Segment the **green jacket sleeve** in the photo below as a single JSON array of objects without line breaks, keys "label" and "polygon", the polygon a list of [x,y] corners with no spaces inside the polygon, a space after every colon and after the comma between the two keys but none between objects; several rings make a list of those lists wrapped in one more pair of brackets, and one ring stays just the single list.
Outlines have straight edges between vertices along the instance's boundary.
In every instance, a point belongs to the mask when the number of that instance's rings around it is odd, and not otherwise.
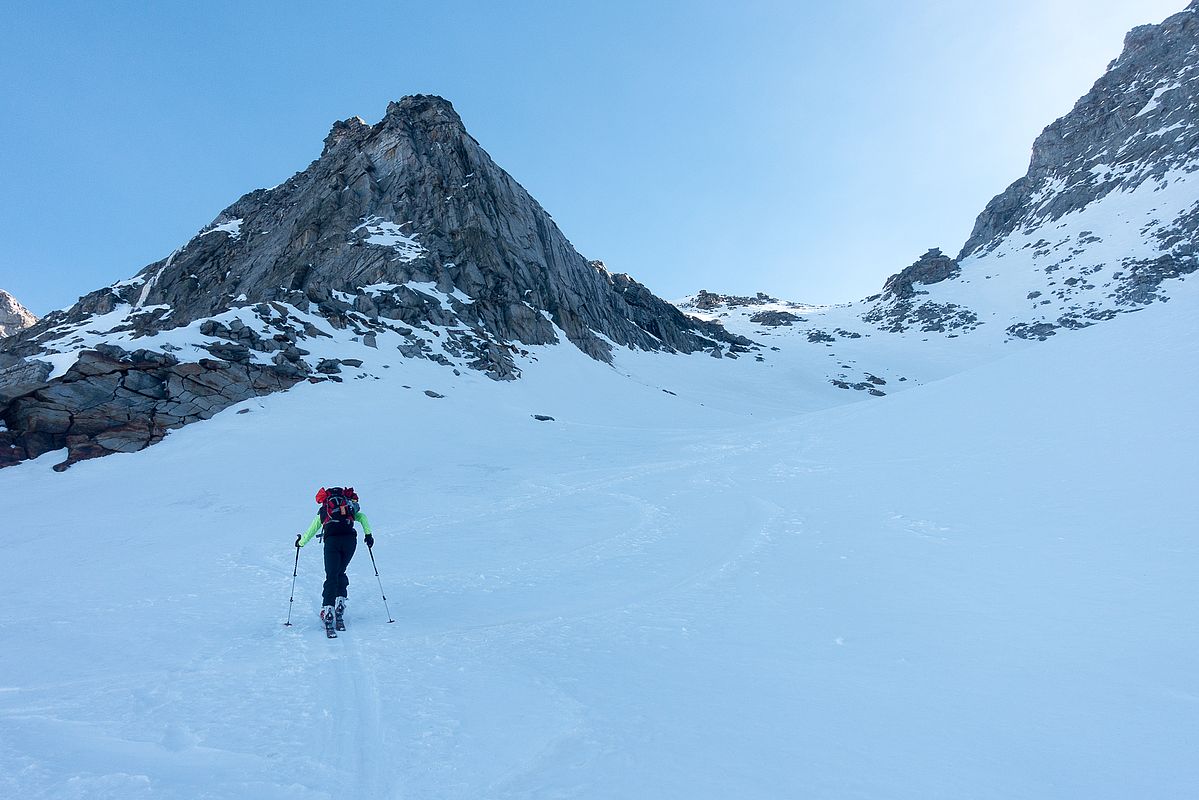
[{"label": "green jacket sleeve", "polygon": [[370,524],[366,516],[360,511],[355,514],[356,521],[360,523],[363,529],[365,535],[371,535],[373,536]]},{"label": "green jacket sleeve", "polygon": [[314,519],[300,541],[300,547],[306,545],[321,528],[320,516],[318,514]]}]

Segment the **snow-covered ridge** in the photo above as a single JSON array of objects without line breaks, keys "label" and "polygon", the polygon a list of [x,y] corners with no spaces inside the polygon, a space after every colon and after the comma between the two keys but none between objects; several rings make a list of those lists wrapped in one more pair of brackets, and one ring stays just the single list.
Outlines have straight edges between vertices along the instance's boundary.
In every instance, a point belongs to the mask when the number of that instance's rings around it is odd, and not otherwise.
[{"label": "snow-covered ridge", "polygon": [[733,378],[755,395],[785,398],[790,391],[794,410],[855,401],[870,396],[880,397],[945,377],[964,366],[997,357],[985,342],[964,343],[954,337],[932,341],[923,333],[884,332],[861,319],[863,304],[816,305],[780,299],[762,293],[749,297],[703,292],[677,300],[676,305],[688,315],[717,323],[759,345],[750,365],[736,368]]},{"label": "snow-covered ridge", "polygon": [[783,300],[758,291],[754,296],[725,295],[702,290],[696,294],[687,296],[675,302],[676,306],[690,315],[701,319],[724,322],[730,319],[734,321],[745,318],[762,325],[786,325],[788,319],[794,319],[796,315],[815,311],[828,307]]}]

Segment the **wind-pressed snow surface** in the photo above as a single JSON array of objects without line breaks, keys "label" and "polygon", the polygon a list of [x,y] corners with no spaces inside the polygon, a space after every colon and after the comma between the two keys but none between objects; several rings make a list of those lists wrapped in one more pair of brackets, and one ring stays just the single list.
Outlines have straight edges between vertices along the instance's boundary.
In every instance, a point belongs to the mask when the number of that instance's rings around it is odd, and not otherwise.
[{"label": "wind-pressed snow surface", "polygon": [[[54,474],[59,453],[0,472],[9,528],[0,577],[9,599],[0,621],[0,798],[215,798],[376,800],[380,798],[1193,798],[1199,785],[1199,663],[1195,397],[1199,387],[1199,297],[1190,281],[1169,302],[1037,345],[1022,343],[1003,358],[881,398],[833,389],[785,360],[762,363],[621,352],[614,370],[563,346],[537,349],[521,380],[508,384],[400,358],[366,378],[294,390],[236,406],[143,452],[91,461]],[[395,624],[391,624],[365,547],[352,561],[348,632],[329,642],[317,621],[322,565],[316,542],[302,550],[288,629],[295,537],[314,515],[317,487],[354,484],[376,531],[375,558]],[[895,375],[932,369],[904,366],[901,347],[887,357]]]}]

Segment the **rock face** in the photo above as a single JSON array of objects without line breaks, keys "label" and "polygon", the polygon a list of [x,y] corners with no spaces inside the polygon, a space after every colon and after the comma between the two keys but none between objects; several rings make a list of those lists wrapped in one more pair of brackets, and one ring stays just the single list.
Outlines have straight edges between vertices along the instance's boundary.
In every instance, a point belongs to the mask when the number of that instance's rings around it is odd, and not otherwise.
[{"label": "rock face", "polygon": [[235,402],[287,388],[299,378],[258,366],[205,359],[195,363],[182,363],[170,355],[140,349],[131,353],[114,346],[102,344],[85,351],[61,379],[47,383],[45,372],[24,378],[36,389],[22,394],[31,386],[9,383],[17,396],[10,399],[4,418],[9,431],[0,433],[0,454],[0,468],[66,446],[69,458],[55,468],[60,470],[77,460],[118,452],[133,452],[161,440],[170,429],[208,418]]},{"label": "rock face", "polygon": [[[1111,193],[1135,188],[1148,180],[1162,181],[1174,170],[1193,171],[1195,149],[1199,142],[1199,127],[1195,126],[1199,95],[1194,47],[1199,39],[1199,5],[1192,1],[1186,10],[1157,25],[1140,26],[1126,34],[1123,52],[1069,114],[1047,127],[1034,143],[1028,173],[991,201],[978,218],[960,257],[996,246],[997,242],[1020,228],[1038,227],[1084,208]],[[1185,219],[1188,234],[1193,234],[1199,221],[1199,209]]]},{"label": "rock face", "polygon": [[965,333],[980,327],[979,319],[1001,321],[1004,336],[1043,339],[1062,329],[1084,327],[1170,296],[1170,282],[1199,268],[1199,56],[1199,0],[1194,0],[1185,10],[1156,25],[1139,26],[1127,35],[1122,53],[1070,113],[1048,126],[1035,142],[1028,172],[986,206],[956,260],[932,251],[888,281],[882,293],[870,299],[862,318],[887,330]]},{"label": "rock face", "polygon": [[[746,348],[750,342],[728,335],[719,325],[691,320],[627,275],[615,274],[578,254],[542,207],[470,137],[450,103],[436,96],[411,96],[393,104],[375,126],[356,118],[333,124],[320,158],[279,187],[247,193],[178,250],[128,280],[94,292],[0,344],[0,415],[8,429],[0,434],[1,465],[67,447],[67,462],[153,443],[169,429],[210,414],[240,399],[288,387],[302,380],[338,380],[340,358],[309,364],[305,342],[346,335],[359,347],[392,346],[408,357],[480,370],[501,381],[518,377],[521,347],[567,341],[595,359],[609,361],[615,345],[679,353]],[[55,373],[48,367],[75,357],[75,365]]]},{"label": "rock face", "polygon": [[954,277],[961,272],[957,261],[944,255],[939,248],[932,248],[916,262],[899,273],[890,277],[884,286],[883,293],[891,295],[899,299],[908,299],[917,293],[916,284],[929,285]]},{"label": "rock face", "polygon": [[10,294],[4,290],[0,290],[0,337],[8,336],[30,327],[37,322],[37,318],[25,308]]}]

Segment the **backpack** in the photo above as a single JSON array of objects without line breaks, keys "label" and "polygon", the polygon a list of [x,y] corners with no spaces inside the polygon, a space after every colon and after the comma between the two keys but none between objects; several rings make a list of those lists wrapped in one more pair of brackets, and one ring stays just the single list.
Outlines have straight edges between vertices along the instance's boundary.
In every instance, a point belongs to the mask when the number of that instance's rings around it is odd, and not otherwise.
[{"label": "backpack", "polygon": [[339,486],[327,489],[322,488],[317,494],[317,502],[321,503],[326,523],[335,522],[352,524],[360,508],[357,495],[351,486],[344,489]]}]

